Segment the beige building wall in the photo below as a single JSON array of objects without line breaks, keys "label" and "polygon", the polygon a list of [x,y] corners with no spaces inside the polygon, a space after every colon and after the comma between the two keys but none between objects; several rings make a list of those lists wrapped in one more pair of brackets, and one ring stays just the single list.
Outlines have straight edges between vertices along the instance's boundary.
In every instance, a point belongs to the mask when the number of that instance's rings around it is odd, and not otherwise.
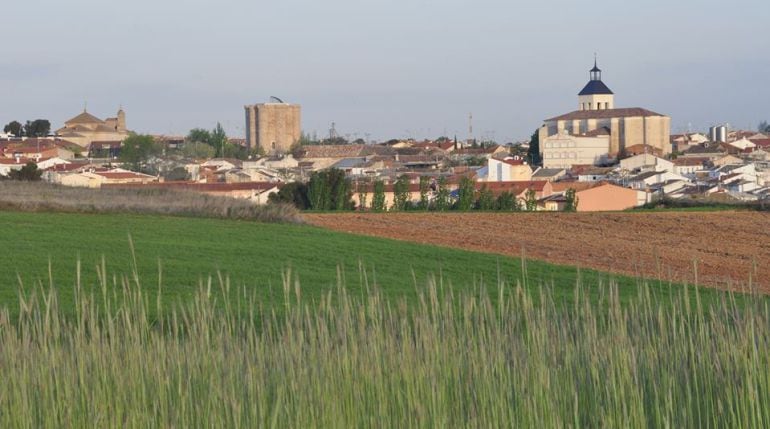
[{"label": "beige building wall", "polygon": [[260,148],[266,153],[286,153],[298,142],[301,136],[301,105],[280,103],[265,103],[245,107],[246,117],[246,140],[248,148]]},{"label": "beige building wall", "polygon": [[78,173],[61,176],[60,183],[65,186],[78,187],[99,188],[102,183],[102,178],[91,173]]},{"label": "beige building wall", "polygon": [[[372,205],[374,193],[369,191],[366,195],[366,207],[361,207],[360,198],[361,194],[354,190],[353,194],[351,198],[357,208],[361,208],[370,209]],[[387,189],[384,193],[385,201],[385,206],[387,210],[391,210],[393,206],[395,199],[395,193],[392,191],[387,191]],[[421,195],[419,191],[409,191],[409,199],[412,203],[416,203],[420,201],[420,197]]]},{"label": "beige building wall", "polygon": [[595,165],[607,161],[607,156],[609,151],[610,141],[609,136],[589,137],[578,137],[567,135],[558,135],[547,138],[541,145],[543,156],[543,168],[561,168],[568,169],[575,165]]},{"label": "beige building wall", "polygon": [[639,204],[639,200],[638,191],[609,184],[599,186],[581,191],[575,192],[578,199],[577,211],[582,212],[607,211],[620,211],[635,207]]}]

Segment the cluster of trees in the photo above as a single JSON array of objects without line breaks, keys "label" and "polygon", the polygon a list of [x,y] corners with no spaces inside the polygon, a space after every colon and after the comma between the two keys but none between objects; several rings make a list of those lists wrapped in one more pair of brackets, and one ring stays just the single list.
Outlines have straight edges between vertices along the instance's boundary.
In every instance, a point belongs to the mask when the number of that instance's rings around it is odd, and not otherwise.
[{"label": "cluster of trees", "polygon": [[297,182],[285,185],[278,193],[269,194],[269,201],[273,203],[290,203],[302,210],[335,211],[344,210],[348,211],[356,209],[352,197],[352,190],[351,183],[346,177],[344,171],[337,169],[329,169],[316,172],[312,174],[307,184]]},{"label": "cluster of trees", "polygon": [[204,159],[216,157],[221,158],[228,158],[247,159],[252,155],[261,155],[257,149],[251,152],[246,148],[236,144],[230,143],[227,135],[220,123],[217,123],[214,129],[210,130],[199,128],[192,129],[188,134],[181,148],[182,153],[186,156],[192,158]]},{"label": "cluster of trees", "polygon": [[[520,201],[512,192],[505,192],[496,196],[485,186],[477,190],[473,180],[467,177],[460,180],[456,197],[451,194],[446,177],[441,177],[436,181],[426,176],[420,177],[419,187],[420,199],[415,202],[411,200],[410,181],[408,175],[401,175],[393,185],[393,202],[389,207],[386,200],[386,186],[382,180],[356,182],[355,188],[360,206],[374,212],[397,211],[469,211],[473,210],[486,211],[537,211],[537,198],[534,190],[527,191],[524,201]],[[350,180],[346,178],[344,171],[336,168],[313,173],[307,184],[298,182],[285,185],[279,192],[269,195],[269,202],[292,204],[302,210],[336,211],[345,210],[352,210],[356,208],[352,198],[354,190]],[[567,200],[564,211],[576,211],[578,202],[574,189],[569,189],[565,195]]]},{"label": "cluster of trees", "polygon": [[152,136],[148,135],[132,134],[124,140],[121,150],[119,160],[132,171],[142,171],[148,161],[153,157],[162,153],[163,148]]},{"label": "cluster of trees", "polygon": [[28,121],[23,125],[17,121],[12,121],[4,126],[3,132],[6,133],[12,134],[17,137],[45,137],[49,135],[51,131],[51,126],[50,121],[43,119],[35,119],[37,120]]},{"label": "cluster of trees", "polygon": [[469,211],[473,210],[488,211],[534,211],[537,207],[537,199],[534,191],[528,192],[526,203],[521,203],[513,193],[505,192],[496,196],[485,186],[477,190],[474,181],[468,177],[461,179],[455,198],[450,191],[446,177],[440,177],[435,183],[431,178],[424,176],[420,177],[419,188],[420,197],[417,202],[410,201],[409,176],[403,175],[393,184],[394,201],[390,208],[385,205],[384,183],[378,180],[374,182],[372,186],[359,186],[359,198],[362,206],[367,207],[368,191],[371,188],[373,192],[370,210],[375,212],[392,211]]},{"label": "cluster of trees", "polygon": [[758,127],[758,131],[761,133],[770,133],[770,123],[767,122],[769,121],[761,121]]}]

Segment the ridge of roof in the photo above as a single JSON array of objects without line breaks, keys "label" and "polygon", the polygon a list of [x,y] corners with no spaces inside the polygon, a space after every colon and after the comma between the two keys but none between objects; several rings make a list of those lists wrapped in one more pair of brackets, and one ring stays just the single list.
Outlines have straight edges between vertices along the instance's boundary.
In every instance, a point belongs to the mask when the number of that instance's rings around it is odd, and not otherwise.
[{"label": "ridge of roof", "polygon": [[104,121],[92,115],[86,111],[83,111],[82,113],[72,118],[65,122],[66,125],[75,124],[91,124],[95,123],[100,124],[105,124]]},{"label": "ridge of roof", "polygon": [[666,116],[643,108],[634,107],[632,108],[622,108],[599,110],[578,110],[559,116],[547,119],[544,121],[576,120],[599,119],[621,118],[632,117],[652,117],[656,116],[661,117]]}]

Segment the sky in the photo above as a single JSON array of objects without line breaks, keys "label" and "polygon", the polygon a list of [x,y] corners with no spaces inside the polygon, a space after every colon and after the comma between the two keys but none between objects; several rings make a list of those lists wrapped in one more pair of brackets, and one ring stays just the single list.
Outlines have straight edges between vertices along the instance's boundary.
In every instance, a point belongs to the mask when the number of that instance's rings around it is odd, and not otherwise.
[{"label": "sky", "polygon": [[5,3],[0,31],[0,122],[45,118],[56,128],[86,108],[99,118],[113,116],[121,105],[126,111],[128,127],[136,132],[183,135],[195,127],[212,128],[220,121],[231,136],[244,135],[244,105],[268,101],[271,95],[302,106],[302,126],[305,132],[326,136],[333,121],[338,133],[351,139],[468,137],[469,113],[473,115],[474,138],[505,142],[526,139],[545,119],[577,109],[577,94],[586,83],[597,52],[605,83],[616,93],[615,107],[643,107],[672,117],[672,133],[707,129],[711,125],[727,123],[736,128],[755,128],[761,120],[770,120],[770,36],[770,3],[765,0],[697,1],[650,0],[646,2],[553,0],[547,1],[484,0],[162,0],[24,0]]}]

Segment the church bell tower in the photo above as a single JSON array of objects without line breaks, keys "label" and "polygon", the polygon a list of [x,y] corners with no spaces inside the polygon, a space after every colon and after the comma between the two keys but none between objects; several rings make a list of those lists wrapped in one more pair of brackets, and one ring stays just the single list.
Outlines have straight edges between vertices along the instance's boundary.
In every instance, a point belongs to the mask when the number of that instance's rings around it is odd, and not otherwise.
[{"label": "church bell tower", "polygon": [[588,83],[579,94],[579,110],[603,110],[614,109],[614,93],[602,82],[602,71],[598,66],[596,58],[595,59],[594,67],[590,71],[590,79]]}]

